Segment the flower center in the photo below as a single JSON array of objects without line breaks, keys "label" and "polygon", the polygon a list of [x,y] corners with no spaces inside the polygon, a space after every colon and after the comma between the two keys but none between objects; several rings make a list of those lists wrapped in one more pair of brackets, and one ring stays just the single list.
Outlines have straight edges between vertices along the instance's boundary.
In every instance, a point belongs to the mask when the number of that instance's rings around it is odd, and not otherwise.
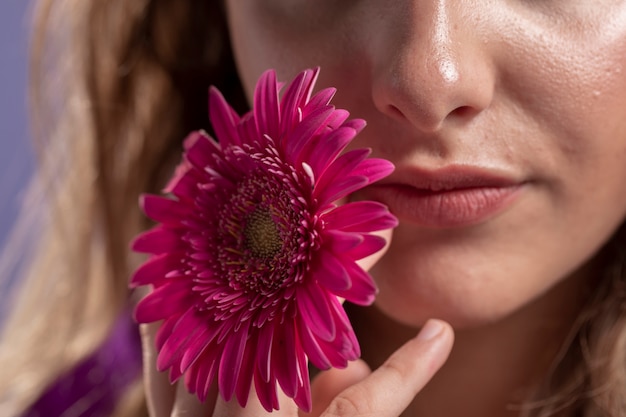
[{"label": "flower center", "polygon": [[274,257],[282,249],[282,242],[278,228],[271,214],[269,209],[261,207],[256,209],[248,215],[243,231],[244,241],[244,246],[256,257],[265,259]]}]

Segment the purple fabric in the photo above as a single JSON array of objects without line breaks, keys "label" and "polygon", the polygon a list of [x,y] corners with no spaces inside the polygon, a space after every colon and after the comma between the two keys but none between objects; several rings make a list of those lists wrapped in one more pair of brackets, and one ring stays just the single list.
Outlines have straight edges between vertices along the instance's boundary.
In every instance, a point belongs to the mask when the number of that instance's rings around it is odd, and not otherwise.
[{"label": "purple fabric", "polygon": [[128,387],[141,373],[141,346],[137,326],[132,319],[129,312],[125,311],[115,324],[110,335],[98,350],[56,381],[30,408],[22,417],[103,417],[111,415],[118,401]]}]

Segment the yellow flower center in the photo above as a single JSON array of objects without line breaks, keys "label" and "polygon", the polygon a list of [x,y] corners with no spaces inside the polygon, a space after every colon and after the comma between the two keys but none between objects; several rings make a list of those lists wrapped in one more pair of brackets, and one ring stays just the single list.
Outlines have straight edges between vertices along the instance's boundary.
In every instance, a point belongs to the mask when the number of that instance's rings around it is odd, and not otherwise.
[{"label": "yellow flower center", "polygon": [[272,217],[270,211],[266,208],[257,208],[248,215],[243,231],[245,247],[255,256],[261,258],[272,258],[282,249],[282,242],[278,228]]}]

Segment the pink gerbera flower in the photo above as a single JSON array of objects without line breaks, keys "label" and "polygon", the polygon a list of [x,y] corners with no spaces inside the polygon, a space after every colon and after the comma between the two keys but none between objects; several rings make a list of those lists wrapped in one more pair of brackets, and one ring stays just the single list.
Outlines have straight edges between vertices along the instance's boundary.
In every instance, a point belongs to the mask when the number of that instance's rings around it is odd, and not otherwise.
[{"label": "pink gerbera flower", "polygon": [[152,284],[153,290],[136,306],[135,317],[141,323],[163,320],[156,340],[158,351],[157,369],[169,370],[172,383],[182,377],[188,390],[204,401],[215,378],[220,393],[226,401],[235,396],[243,407],[246,403],[252,385],[266,410],[278,409],[277,385],[305,411],[311,408],[307,357],[317,368],[344,367],[360,355],[359,345],[338,297],[360,305],[372,304],[377,289],[369,275],[354,262],[383,248],[385,241],[369,232],[395,227],[398,222],[381,203],[366,201],[352,202],[338,206],[335,201],[389,174],[394,168],[387,160],[368,158],[369,150],[342,151],[366,123],[361,120],[347,120],[348,112],[329,105],[335,89],[325,89],[311,97],[318,70],[307,70],[298,75],[279,100],[280,87],[272,70],[262,74],[254,94],[254,109],[240,118],[215,88],[210,91],[210,116],[219,144],[203,132],[192,133],[185,141],[184,159],[165,190],[171,196],[144,195],[141,202],[145,214],[160,224],[135,238],[133,250],[153,254],[132,276],[131,287]]}]

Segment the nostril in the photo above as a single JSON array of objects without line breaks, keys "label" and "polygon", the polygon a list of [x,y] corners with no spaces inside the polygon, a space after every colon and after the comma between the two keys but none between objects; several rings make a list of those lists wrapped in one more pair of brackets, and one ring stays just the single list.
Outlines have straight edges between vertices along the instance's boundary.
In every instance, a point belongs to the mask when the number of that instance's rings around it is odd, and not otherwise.
[{"label": "nostril", "polygon": [[399,108],[392,104],[388,105],[388,114],[393,117],[399,119],[404,119],[406,118],[404,114]]},{"label": "nostril", "polygon": [[460,118],[465,118],[470,117],[476,113],[478,111],[470,106],[460,106],[455,109],[451,112],[450,112],[449,116],[454,116]]}]

